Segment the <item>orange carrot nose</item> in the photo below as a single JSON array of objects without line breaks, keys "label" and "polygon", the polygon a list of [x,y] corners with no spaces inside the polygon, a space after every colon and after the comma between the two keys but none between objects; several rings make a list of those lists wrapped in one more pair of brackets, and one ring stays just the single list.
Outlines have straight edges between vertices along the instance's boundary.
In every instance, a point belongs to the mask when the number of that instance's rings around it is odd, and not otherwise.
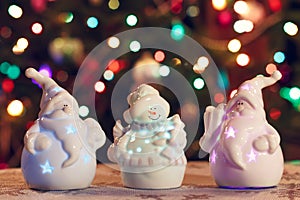
[{"label": "orange carrot nose", "polygon": [[156,112],[154,111],[148,110],[149,114],[152,115],[156,115]]}]

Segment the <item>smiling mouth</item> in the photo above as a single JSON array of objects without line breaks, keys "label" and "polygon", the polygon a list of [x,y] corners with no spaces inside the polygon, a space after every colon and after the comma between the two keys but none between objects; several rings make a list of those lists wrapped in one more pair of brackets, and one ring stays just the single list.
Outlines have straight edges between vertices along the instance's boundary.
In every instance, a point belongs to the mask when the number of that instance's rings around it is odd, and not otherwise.
[{"label": "smiling mouth", "polygon": [[151,116],[147,116],[152,120],[157,120],[162,116],[159,114],[155,117],[155,116],[153,117],[150,115]]}]

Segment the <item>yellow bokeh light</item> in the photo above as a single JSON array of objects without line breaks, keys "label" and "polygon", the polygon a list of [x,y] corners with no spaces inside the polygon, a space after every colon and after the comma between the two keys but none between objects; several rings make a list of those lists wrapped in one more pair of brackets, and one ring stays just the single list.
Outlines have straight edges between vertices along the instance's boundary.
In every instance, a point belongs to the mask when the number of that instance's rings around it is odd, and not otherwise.
[{"label": "yellow bokeh light", "polygon": [[227,6],[227,1],[225,0],[212,0],[212,5],[214,9],[219,11],[224,10]]},{"label": "yellow bokeh light", "polygon": [[15,117],[15,116],[19,116],[23,113],[24,107],[22,102],[18,100],[14,100],[10,102],[7,108],[7,110],[8,114]]},{"label": "yellow bokeh light", "polygon": [[243,67],[247,66],[250,62],[250,58],[247,54],[243,53],[242,53],[238,55],[236,59],[236,61],[238,65]]},{"label": "yellow bokeh light", "polygon": [[12,50],[15,55],[19,55],[23,53],[24,51],[24,49],[22,49],[16,45],[14,45],[12,49]]},{"label": "yellow bokeh light", "polygon": [[11,5],[10,7],[9,5],[8,11],[9,15],[16,19],[20,18],[22,16],[23,12],[22,8],[16,5]]},{"label": "yellow bokeh light", "polygon": [[233,39],[229,41],[228,46],[227,46],[229,51],[235,53],[239,51],[241,47],[241,42],[237,39]]},{"label": "yellow bokeh light", "polygon": [[236,31],[238,33],[251,32],[253,30],[254,26],[253,22],[249,20],[239,20],[235,22],[233,26],[234,31]]},{"label": "yellow bokeh light", "polygon": [[111,10],[115,10],[119,8],[120,4],[118,0],[110,0],[108,3],[108,5]]}]

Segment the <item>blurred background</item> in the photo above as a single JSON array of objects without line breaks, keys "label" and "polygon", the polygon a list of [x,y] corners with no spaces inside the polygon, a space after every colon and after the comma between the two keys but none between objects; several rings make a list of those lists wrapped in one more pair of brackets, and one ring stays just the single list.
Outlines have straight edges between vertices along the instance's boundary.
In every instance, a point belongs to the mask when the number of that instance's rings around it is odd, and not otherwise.
[{"label": "blurred background", "polygon": [[[163,27],[171,30],[170,36],[176,42],[180,42],[185,34],[189,36],[202,45],[211,56],[220,70],[221,76],[215,79],[218,83],[222,78],[227,95],[215,93],[212,101],[216,103],[226,102],[242,82],[259,74],[268,76],[277,68],[284,75],[280,82],[263,90],[267,119],[279,132],[282,140],[281,144],[286,160],[300,160],[300,39],[299,35],[300,15],[300,0],[200,0],[75,0],[34,0],[12,1],[6,0],[0,2],[0,164],[0,168],[19,167],[25,132],[37,118],[42,90],[23,75],[26,68],[33,67],[52,78],[61,86],[71,93],[77,72],[86,55],[101,42],[107,39],[107,45],[113,49],[118,48],[120,41],[114,34],[139,27]],[[171,68],[176,68],[190,83],[198,98],[201,116],[211,101],[206,84],[200,74],[210,65],[206,57],[200,57],[197,63],[189,63],[178,55],[158,49],[142,49],[138,41],[131,41],[128,45],[130,52],[109,63],[104,74],[95,85],[97,117],[108,138],[112,140],[112,129],[115,123],[110,106],[110,99],[115,85],[125,72],[131,69],[135,70],[132,79],[135,83],[139,83],[151,76],[161,78],[168,76]],[[189,160],[198,160],[198,141],[203,133],[203,123],[201,118],[196,138],[185,152]],[[165,87],[156,86],[171,105],[171,114],[181,112],[175,95]],[[89,107],[80,104],[80,116],[84,118],[89,116]],[[189,113],[192,118],[195,114],[193,105],[186,105],[183,111]],[[139,71],[137,65],[151,65],[147,74]]]}]

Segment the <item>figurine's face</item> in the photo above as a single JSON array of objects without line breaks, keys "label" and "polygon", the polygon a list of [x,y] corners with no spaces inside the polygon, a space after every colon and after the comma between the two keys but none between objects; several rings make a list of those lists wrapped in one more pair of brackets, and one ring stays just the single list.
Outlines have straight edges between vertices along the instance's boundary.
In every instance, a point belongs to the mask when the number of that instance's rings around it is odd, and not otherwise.
[{"label": "figurine's face", "polygon": [[138,116],[133,116],[133,118],[137,121],[144,123],[149,123],[161,120],[167,118],[167,114],[165,110],[164,110],[162,106],[158,105],[151,105],[145,108],[148,108],[146,109]]},{"label": "figurine's face", "polygon": [[241,99],[239,99],[232,108],[230,112],[230,115],[233,116],[246,116],[253,115],[255,111],[253,107],[250,104],[250,103],[245,100]]}]

